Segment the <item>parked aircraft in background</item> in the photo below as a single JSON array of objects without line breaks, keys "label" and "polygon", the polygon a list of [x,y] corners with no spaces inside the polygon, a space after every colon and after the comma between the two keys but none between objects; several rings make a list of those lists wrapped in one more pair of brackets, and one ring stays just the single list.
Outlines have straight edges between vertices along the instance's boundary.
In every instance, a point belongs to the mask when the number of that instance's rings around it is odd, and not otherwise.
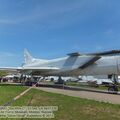
[{"label": "parked aircraft in background", "polygon": [[70,76],[89,75],[106,75],[114,81],[114,85],[111,86],[107,89],[110,91],[118,91],[117,84],[117,77],[120,73],[120,56],[116,54],[120,54],[120,50],[114,50],[105,52],[95,53],[85,54],[81,54],[77,52],[68,54],[68,56],[62,58],[52,59],[54,60],[37,59],[32,57],[27,50],[24,51],[25,63],[20,67],[12,67],[0,68],[0,70],[15,71],[17,70],[18,71],[23,74],[29,75],[33,75],[50,76],[60,76],[58,77],[66,76]]}]

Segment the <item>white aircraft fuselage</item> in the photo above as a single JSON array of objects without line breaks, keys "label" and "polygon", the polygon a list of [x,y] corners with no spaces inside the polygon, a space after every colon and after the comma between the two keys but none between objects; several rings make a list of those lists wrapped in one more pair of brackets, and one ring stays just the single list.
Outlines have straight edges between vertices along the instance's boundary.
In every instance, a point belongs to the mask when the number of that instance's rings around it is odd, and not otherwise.
[{"label": "white aircraft fuselage", "polygon": [[[62,58],[61,58],[50,60],[41,61],[41,59],[34,59],[29,63],[28,63],[23,66],[24,72],[31,73],[34,75],[53,76],[70,76],[87,75],[105,75],[116,74],[120,74],[120,56],[101,56],[101,58],[94,62],[94,63],[83,69],[80,68],[80,66],[81,66],[87,62],[94,57],[92,56],[83,55],[81,56],[69,56]],[[35,68],[33,69],[31,71],[31,68]],[[49,68],[49,70],[46,69]],[[43,69],[42,71],[40,70]]]}]

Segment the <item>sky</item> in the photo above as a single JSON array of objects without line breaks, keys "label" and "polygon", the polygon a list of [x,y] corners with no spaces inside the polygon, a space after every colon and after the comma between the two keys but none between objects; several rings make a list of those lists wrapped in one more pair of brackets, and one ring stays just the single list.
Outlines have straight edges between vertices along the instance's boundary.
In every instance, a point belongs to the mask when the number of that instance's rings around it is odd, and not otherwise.
[{"label": "sky", "polygon": [[86,53],[103,51],[116,49],[120,49],[120,0],[0,0],[0,66],[20,66],[24,61],[23,52],[26,47],[30,53],[36,58],[51,59],[59,57],[64,57],[68,53],[75,52]]}]

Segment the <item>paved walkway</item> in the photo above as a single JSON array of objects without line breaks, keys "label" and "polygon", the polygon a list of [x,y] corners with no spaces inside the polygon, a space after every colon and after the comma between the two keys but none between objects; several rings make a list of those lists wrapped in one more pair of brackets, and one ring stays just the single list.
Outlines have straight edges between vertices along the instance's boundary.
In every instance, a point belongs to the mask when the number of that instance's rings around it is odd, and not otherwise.
[{"label": "paved walkway", "polygon": [[101,93],[94,92],[84,91],[76,91],[70,90],[58,89],[54,88],[42,87],[37,87],[35,88],[43,91],[54,93],[57,93],[70,96],[84,98],[90,99],[103,102],[107,102],[115,104],[120,104],[120,95],[111,94]]}]

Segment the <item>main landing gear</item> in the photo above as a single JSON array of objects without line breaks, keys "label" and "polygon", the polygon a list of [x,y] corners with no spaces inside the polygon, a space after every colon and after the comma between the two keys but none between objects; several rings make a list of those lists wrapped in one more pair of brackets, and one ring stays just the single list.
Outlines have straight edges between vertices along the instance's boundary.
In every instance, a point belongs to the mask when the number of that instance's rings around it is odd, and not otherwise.
[{"label": "main landing gear", "polygon": [[108,91],[110,93],[117,94],[118,93],[118,89],[117,85],[112,85],[114,86],[109,86]]},{"label": "main landing gear", "polygon": [[110,84],[108,90],[109,93],[116,94],[118,93],[118,76],[116,75],[111,75],[111,78],[113,82],[113,84]]},{"label": "main landing gear", "polygon": [[54,83],[60,85],[65,85],[65,83],[61,76],[59,76],[58,79],[58,81]]}]

